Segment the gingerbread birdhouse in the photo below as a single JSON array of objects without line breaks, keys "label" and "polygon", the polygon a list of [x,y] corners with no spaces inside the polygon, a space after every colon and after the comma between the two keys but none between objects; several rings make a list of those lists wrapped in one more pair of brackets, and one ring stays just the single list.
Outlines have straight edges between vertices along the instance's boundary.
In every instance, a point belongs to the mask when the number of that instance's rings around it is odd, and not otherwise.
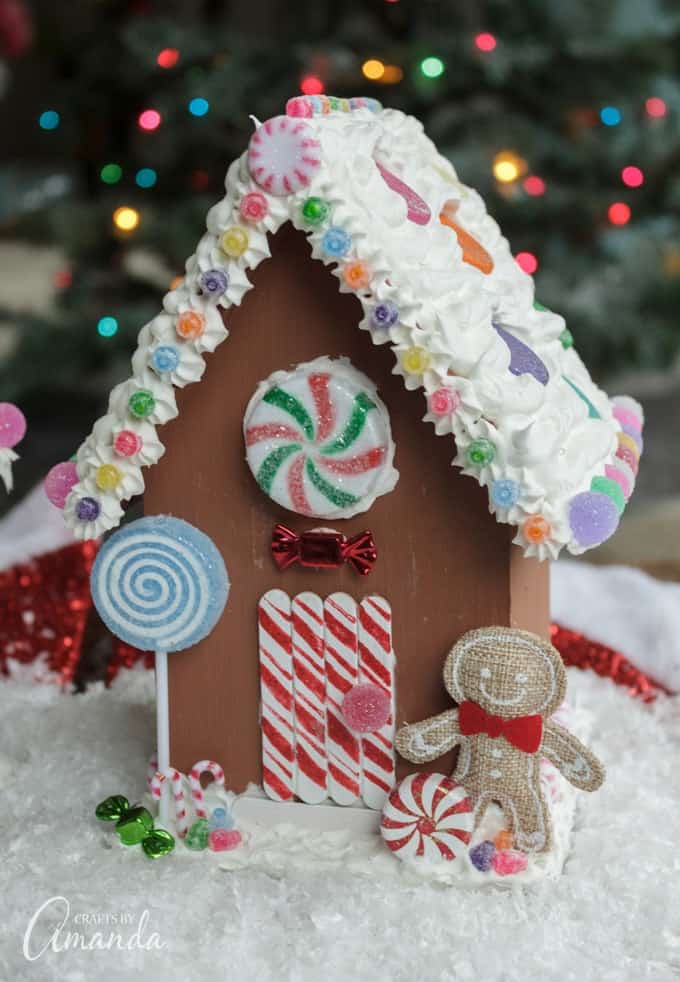
[{"label": "gingerbread birdhouse", "polygon": [[199,759],[220,762],[228,789],[238,793],[256,784],[270,800],[379,810],[397,779],[415,768],[395,752],[395,729],[450,710],[451,699],[442,682],[442,661],[457,639],[470,630],[492,624],[548,635],[548,562],[564,550],[578,555],[612,535],[633,488],[640,449],[641,409],[630,399],[611,400],[591,381],[562,318],[535,301],[533,279],[520,268],[478,193],[463,184],[415,119],[367,100],[322,97],[293,98],[280,116],[256,124],[248,148],[227,170],[225,197],[208,213],[207,226],[180,284],[164,297],[162,312],[141,330],[130,378],[113,388],[107,410],[77,453],[78,478],[65,504],[65,519],[80,539],[101,536],[121,523],[124,501],[144,492],[145,513],[183,518],[209,536],[223,557],[231,584],[228,603],[213,632],[196,646],[169,658],[170,760],[184,774]]}]

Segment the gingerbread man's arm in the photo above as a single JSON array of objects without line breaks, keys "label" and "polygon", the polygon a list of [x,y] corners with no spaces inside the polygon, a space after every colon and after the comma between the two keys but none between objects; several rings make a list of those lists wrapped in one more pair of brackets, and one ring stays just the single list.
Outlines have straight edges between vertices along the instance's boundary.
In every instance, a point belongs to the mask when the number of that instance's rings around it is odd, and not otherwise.
[{"label": "gingerbread man's arm", "polygon": [[460,732],[458,722],[458,709],[449,710],[420,722],[403,726],[398,732],[396,738],[396,748],[402,757],[414,763],[421,763],[433,760],[445,754],[457,744],[465,741],[465,737]]},{"label": "gingerbread man's arm", "polygon": [[554,765],[571,784],[582,790],[593,791],[600,787],[605,777],[604,767],[593,753],[572,734],[553,720],[548,720],[544,726],[542,743],[539,752],[550,760]]}]

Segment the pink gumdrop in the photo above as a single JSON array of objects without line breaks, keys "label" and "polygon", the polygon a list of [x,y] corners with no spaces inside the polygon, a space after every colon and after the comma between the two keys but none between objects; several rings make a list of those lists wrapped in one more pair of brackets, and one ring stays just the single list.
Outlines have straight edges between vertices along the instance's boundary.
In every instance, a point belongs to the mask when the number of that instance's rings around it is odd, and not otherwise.
[{"label": "pink gumdrop", "polygon": [[528,858],[526,854],[515,850],[505,850],[501,851],[497,851],[492,858],[491,864],[494,871],[501,876],[516,874],[526,869],[528,864]]},{"label": "pink gumdrop", "polygon": [[307,100],[302,97],[295,97],[287,101],[286,108],[286,114],[291,117],[308,118],[313,116],[313,110],[312,106]]},{"label": "pink gumdrop", "polygon": [[238,847],[242,841],[241,833],[236,829],[227,829],[219,828],[211,831],[209,835],[209,848],[213,851],[229,851]]},{"label": "pink gumdrop", "polygon": [[0,402],[0,449],[7,449],[12,448],[22,440],[26,432],[27,425],[25,417],[21,410],[12,403]]},{"label": "pink gumdrop", "polygon": [[75,463],[70,461],[60,463],[51,468],[44,480],[44,487],[49,501],[59,509],[63,509],[67,498],[74,485],[78,482],[78,477]]},{"label": "pink gumdrop", "polygon": [[626,499],[630,498],[633,489],[629,483],[625,475],[622,471],[611,465],[605,465],[605,473],[608,478],[616,482],[620,487]]},{"label": "pink gumdrop", "polygon": [[460,404],[460,397],[458,393],[453,390],[444,387],[437,390],[430,395],[429,400],[429,408],[432,414],[438,416],[443,416],[455,412]]},{"label": "pink gumdrop", "polygon": [[622,426],[628,425],[638,433],[642,433],[642,423],[640,419],[632,410],[621,407],[616,407],[613,411],[614,417],[620,422]]},{"label": "pink gumdrop", "polygon": [[391,713],[391,700],[389,694],[382,689],[369,683],[354,685],[347,693],[344,698],[341,709],[343,717],[349,728],[357,733],[371,733],[377,731],[389,720]]},{"label": "pink gumdrop", "polygon": [[631,469],[634,475],[637,475],[639,467],[639,460],[637,455],[628,447],[624,446],[620,446],[616,452],[616,457],[626,462]]}]

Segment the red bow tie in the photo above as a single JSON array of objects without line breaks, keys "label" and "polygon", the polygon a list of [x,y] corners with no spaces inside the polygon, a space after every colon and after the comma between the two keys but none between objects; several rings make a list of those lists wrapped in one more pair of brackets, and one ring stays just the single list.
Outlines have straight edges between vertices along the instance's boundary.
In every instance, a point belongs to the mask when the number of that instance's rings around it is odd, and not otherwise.
[{"label": "red bow tie", "polygon": [[315,568],[338,568],[345,563],[350,564],[359,574],[368,575],[377,560],[377,552],[371,532],[366,530],[349,539],[337,532],[311,531],[298,535],[282,524],[276,524],[272,534],[271,550],[276,564],[283,570],[297,563],[304,567]]},{"label": "red bow tie", "polygon": [[541,714],[508,719],[489,714],[473,701],[465,701],[458,706],[460,732],[465,736],[483,733],[494,739],[501,736],[520,750],[527,753],[536,753],[541,745],[543,724]]}]

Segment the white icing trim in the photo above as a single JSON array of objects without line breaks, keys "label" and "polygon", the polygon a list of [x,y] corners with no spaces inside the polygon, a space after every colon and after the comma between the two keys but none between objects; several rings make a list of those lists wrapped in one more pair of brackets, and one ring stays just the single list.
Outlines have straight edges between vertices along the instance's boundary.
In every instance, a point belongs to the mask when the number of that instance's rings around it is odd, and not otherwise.
[{"label": "white icing trim", "polygon": [[[79,483],[71,490],[64,517],[79,538],[95,537],[118,524],[122,513],[117,499],[139,485],[136,473],[110,494],[94,490],[102,511],[96,521],[80,522],[76,512],[77,499],[92,490],[96,460],[106,457],[117,429],[142,425],[128,415],[128,397],[137,387],[152,390],[157,406],[143,424],[157,426],[177,415],[173,389],[199,380],[204,370],[202,352],[211,351],[228,336],[217,309],[240,304],[251,285],[246,274],[270,255],[267,233],[274,233],[288,220],[308,234],[313,256],[330,267],[344,293],[350,289],[341,278],[346,260],[364,260],[371,271],[370,287],[356,292],[365,312],[359,329],[370,330],[374,344],[390,343],[397,360],[393,372],[402,375],[406,389],[423,388],[427,399],[439,388],[449,386],[461,399],[456,411],[442,417],[426,414],[438,434],[454,434],[458,448],[454,463],[488,489],[499,479],[515,481],[520,491],[517,500],[507,507],[490,501],[490,510],[499,521],[519,526],[515,540],[529,557],[555,558],[564,546],[575,555],[586,550],[574,537],[569,523],[569,502],[614,462],[620,429],[607,396],[594,385],[573,347],[565,351],[559,339],[565,324],[559,315],[533,307],[533,281],[516,265],[509,247],[476,191],[461,185],[451,164],[437,153],[418,121],[395,110],[335,112],[303,120],[321,145],[321,164],[306,189],[283,197],[268,194],[250,178],[246,152],[229,166],[225,197],[207,213],[207,230],[186,265],[186,279],[163,299],[164,312],[142,329],[133,362],[133,378],[112,390],[108,413],[78,452]],[[440,211],[453,200],[456,220],[492,256],[493,270],[486,274],[465,260],[455,233],[437,220]],[[496,329],[499,324],[541,359],[550,377],[545,386],[531,374],[510,374],[510,351]],[[422,197],[433,216],[425,226],[410,222],[405,199],[389,188],[375,164],[379,159]],[[205,317],[205,331],[197,340],[183,340],[174,334],[175,318],[191,309]],[[265,196],[269,213],[253,225],[240,218],[239,203],[245,194],[255,191]],[[180,355],[177,369],[158,376],[149,363],[159,343],[172,343]],[[300,211],[307,196],[320,196],[330,207],[328,222],[310,229]],[[324,235],[330,226],[341,228],[351,237],[351,248],[342,261],[324,251]],[[248,231],[248,245],[240,256],[229,259],[220,246],[223,233],[234,224]],[[201,275],[212,268],[228,274],[227,291],[215,301],[201,293]],[[390,301],[398,307],[399,321],[384,331],[371,329],[371,315],[377,304]],[[547,541],[528,542],[522,527],[526,518],[541,514],[551,526]],[[495,446],[494,459],[482,466],[470,465],[467,454],[476,439],[489,439]],[[401,360],[410,347],[422,348],[429,361],[422,373],[407,370]],[[147,467],[161,456],[155,439],[152,451],[145,446],[134,463]],[[591,418],[587,404],[562,377],[566,376],[583,392],[601,418]],[[629,399],[624,406],[642,415],[638,405]]]}]

